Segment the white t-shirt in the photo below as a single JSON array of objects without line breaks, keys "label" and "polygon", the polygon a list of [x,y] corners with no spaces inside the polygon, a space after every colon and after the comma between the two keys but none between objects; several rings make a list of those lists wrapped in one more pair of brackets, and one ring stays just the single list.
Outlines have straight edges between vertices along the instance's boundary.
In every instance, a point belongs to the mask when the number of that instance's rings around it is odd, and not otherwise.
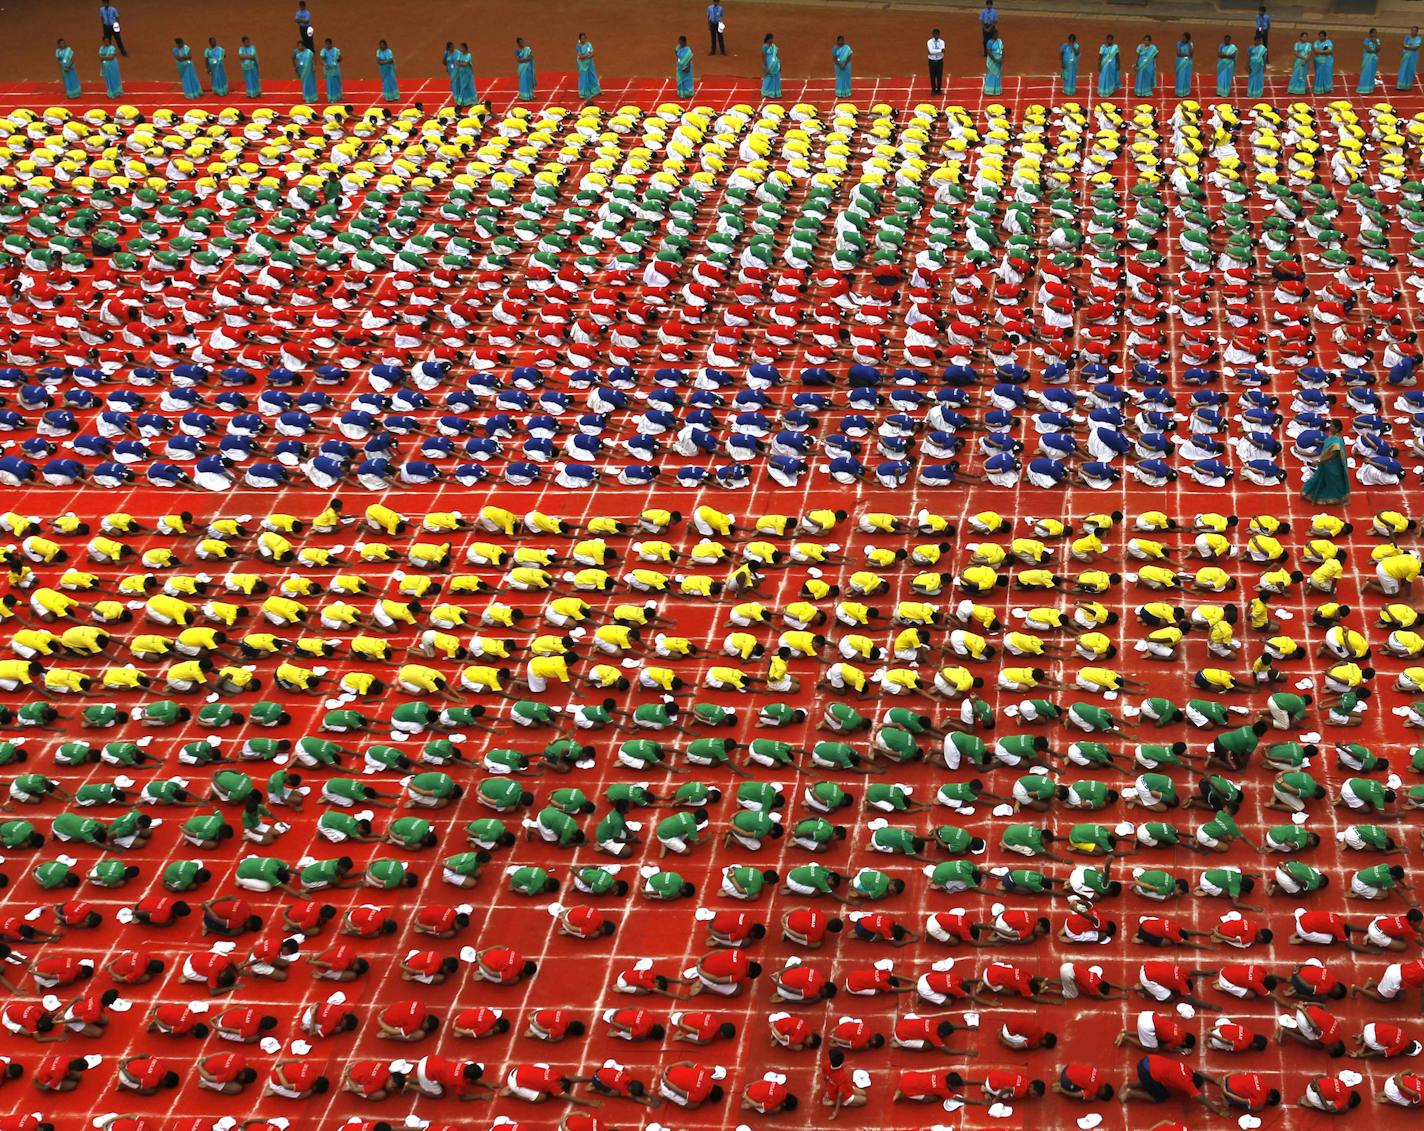
[{"label": "white t-shirt", "polygon": [[945,43],[942,39],[934,38],[927,40],[928,58],[933,61],[942,60],[944,57]]}]

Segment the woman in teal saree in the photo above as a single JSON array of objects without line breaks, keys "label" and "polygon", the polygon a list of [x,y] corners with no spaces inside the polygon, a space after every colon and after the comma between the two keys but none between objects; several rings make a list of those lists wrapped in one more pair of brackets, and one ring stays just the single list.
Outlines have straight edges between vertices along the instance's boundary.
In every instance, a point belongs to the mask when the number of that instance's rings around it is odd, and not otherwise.
[{"label": "woman in teal saree", "polygon": [[1350,492],[1345,443],[1342,436],[1342,426],[1339,420],[1331,420],[1326,428],[1328,434],[1313,472],[1302,488],[1302,497],[1307,501],[1320,505],[1340,504],[1348,501]]}]

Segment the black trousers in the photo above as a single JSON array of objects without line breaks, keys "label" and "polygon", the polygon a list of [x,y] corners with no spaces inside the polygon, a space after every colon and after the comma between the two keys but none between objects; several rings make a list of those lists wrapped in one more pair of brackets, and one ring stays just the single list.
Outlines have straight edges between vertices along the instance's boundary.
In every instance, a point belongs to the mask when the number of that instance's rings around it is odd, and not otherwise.
[{"label": "black trousers", "polygon": [[103,25],[103,34],[109,38],[111,38],[122,57],[127,57],[127,52],[122,39],[121,32],[116,28],[111,25]]},{"label": "black trousers", "polygon": [[314,32],[310,23],[298,24],[299,34],[301,41],[306,48],[314,50]]},{"label": "black trousers", "polygon": [[943,59],[936,60],[932,59],[928,61],[929,75],[932,93],[942,93],[944,63]]},{"label": "black trousers", "polygon": [[721,54],[725,56],[727,54],[725,44],[724,34],[719,28],[718,24],[709,21],[708,25],[710,42],[709,55]]},{"label": "black trousers", "polygon": [[993,38],[997,36],[997,24],[987,26],[981,25],[983,40],[983,51],[986,58],[989,53],[989,44]]}]

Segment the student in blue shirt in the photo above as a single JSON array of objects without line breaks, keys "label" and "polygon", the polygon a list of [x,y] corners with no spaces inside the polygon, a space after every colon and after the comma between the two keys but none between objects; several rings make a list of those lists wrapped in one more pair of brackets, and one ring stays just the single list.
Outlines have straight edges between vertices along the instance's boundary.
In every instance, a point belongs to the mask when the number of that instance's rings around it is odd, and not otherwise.
[{"label": "student in blue shirt", "polygon": [[985,0],[985,6],[980,15],[980,19],[984,53],[987,58],[989,54],[990,44],[997,36],[997,13],[994,7],[994,0]]},{"label": "student in blue shirt", "polygon": [[1259,8],[1255,23],[1255,31],[1261,43],[1269,52],[1269,35],[1271,24],[1271,18],[1265,5],[1263,3]]},{"label": "student in blue shirt", "polygon": [[305,0],[299,0],[295,16],[295,21],[297,25],[302,46],[314,52],[314,30],[311,22],[312,16]]},{"label": "student in blue shirt", "polygon": [[722,4],[714,0],[708,6],[706,11],[710,41],[709,55],[726,55],[726,51],[724,35],[722,28],[724,21],[724,10]]},{"label": "student in blue shirt", "polygon": [[105,2],[100,5],[99,11],[101,22],[102,39],[112,40],[122,58],[127,56],[127,52],[122,40],[120,32],[119,11],[115,5]]}]

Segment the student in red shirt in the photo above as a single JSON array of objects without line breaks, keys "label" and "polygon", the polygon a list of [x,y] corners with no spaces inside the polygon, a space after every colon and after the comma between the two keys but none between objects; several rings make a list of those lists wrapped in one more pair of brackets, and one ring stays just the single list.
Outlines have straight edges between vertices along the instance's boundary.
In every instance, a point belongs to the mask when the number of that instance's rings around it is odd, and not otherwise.
[{"label": "student in red shirt", "polygon": [[1067,1098],[1083,1102],[1106,1102],[1114,1096],[1115,1090],[1111,1084],[1104,1082],[1101,1070],[1096,1066],[1083,1062],[1070,1062],[1061,1069],[1059,1079],[1052,1087],[1052,1091]]},{"label": "student in red shirt", "polygon": [[674,1062],[665,1068],[659,1080],[658,1091],[661,1097],[686,1110],[694,1110],[708,1103],[720,1103],[726,1093],[718,1081],[725,1074],[724,1070],[691,1061]]},{"label": "student in red shirt", "polygon": [[1014,1068],[995,1068],[989,1070],[980,1085],[988,1099],[1001,1102],[1040,1097],[1047,1091],[1045,1081],[1031,1079],[1024,1073]]},{"label": "student in red shirt", "polygon": [[606,1010],[602,1018],[609,1029],[609,1035],[619,1039],[635,1042],[651,1040],[661,1040],[666,1034],[665,1027],[657,1023],[656,1017],[648,1011],[640,1008],[627,1008]]},{"label": "student in red shirt", "polygon": [[1219,1080],[1208,1078],[1209,1082],[1217,1085],[1221,1090],[1225,1104],[1207,1103],[1211,1108],[1221,1114],[1228,1115],[1233,1111],[1245,1111],[1254,1114],[1279,1105],[1283,1096],[1278,1089],[1270,1087],[1259,1073],[1232,1073]]},{"label": "student in red shirt", "polygon": [[1343,1035],[1343,1023],[1322,1006],[1312,1003],[1296,1009],[1293,1025],[1277,1024],[1275,1038],[1278,1043],[1288,1038],[1308,1046],[1323,1049],[1334,1059],[1346,1054],[1346,1045]]},{"label": "student in red shirt", "polygon": [[299,1059],[278,1060],[273,1066],[265,1086],[264,1093],[292,1099],[304,1099],[312,1095],[320,1095],[329,1091],[330,1082],[321,1072],[320,1067],[311,1061]]},{"label": "student in red shirt", "polygon": [[138,985],[150,981],[165,969],[163,962],[143,951],[126,950],[119,953],[103,967],[113,981],[119,984]]},{"label": "student in red shirt", "polygon": [[1306,1088],[1299,1101],[1299,1105],[1332,1114],[1348,1111],[1360,1105],[1361,1094],[1347,1085],[1337,1077],[1321,1074],[1314,1077],[1308,1082]]},{"label": "student in red shirt", "polygon": [[710,1012],[700,1011],[696,1012],[674,1012],[670,1018],[674,1039],[698,1046],[709,1045],[719,1040],[730,1040],[735,1038],[737,1030],[735,1025]]},{"label": "student in red shirt", "polygon": [[822,1063],[822,1073],[826,1085],[822,1097],[823,1104],[832,1108],[830,1117],[834,1118],[842,1108],[864,1106],[868,1101],[869,1074],[852,1072],[845,1064],[845,1053],[839,1048],[830,1048]]},{"label": "student in red shirt", "polygon": [[505,1034],[511,1030],[511,1021],[502,1015],[500,1011],[486,1007],[471,1007],[458,1013],[451,1021],[451,1030],[456,1037],[478,1039]]},{"label": "student in red shirt", "polygon": [[87,1060],[80,1058],[72,1058],[59,1054],[52,1054],[43,1058],[32,1072],[31,1079],[35,1088],[42,1092],[66,1093],[75,1090],[82,1080],[82,1075],[88,1068]]},{"label": "student in red shirt", "polygon": [[1157,1055],[1148,1055],[1139,1061],[1137,1067],[1138,1084],[1129,1084],[1122,1089],[1121,1095],[1124,1102],[1136,1099],[1144,1099],[1154,1103],[1162,1103],[1172,1099],[1206,1102],[1202,1089],[1206,1077],[1182,1062]]},{"label": "student in red shirt", "polygon": [[1350,1056],[1357,1059],[1380,1058],[1393,1058],[1401,1056],[1417,1056],[1421,1050],[1420,1042],[1411,1038],[1407,1032],[1399,1026],[1388,1022],[1369,1022],[1355,1039],[1355,1047]]},{"label": "student in red shirt", "polygon": [[795,1111],[798,1105],[798,1098],[786,1088],[785,1076],[775,1073],[769,1073],[761,1079],[748,1084],[743,1091],[740,1106],[741,1110],[753,1111],[762,1115],[772,1115]]},{"label": "student in red shirt", "polygon": [[158,1058],[149,1056],[125,1057],[120,1061],[117,1072],[117,1081],[120,1089],[134,1092],[142,1096],[152,1096],[163,1090],[171,1090],[180,1084],[179,1074],[171,1070],[165,1062]]},{"label": "student in red shirt", "polygon": [[531,1014],[525,1036],[549,1043],[556,1043],[570,1037],[582,1036],[586,1031],[585,1024],[575,1018],[571,1012],[563,1009],[550,1008],[538,1010]]},{"label": "student in red shirt", "polygon": [[951,1099],[963,1099],[961,1094],[965,1081],[959,1073],[936,1070],[901,1070],[893,1097],[894,1101],[929,1102],[941,1103]]},{"label": "student in red shirt", "polygon": [[852,1017],[842,1017],[832,1030],[828,1041],[835,1048],[857,1051],[882,1048],[886,1042],[884,1034],[878,1032],[863,1019]]},{"label": "student in red shirt", "polygon": [[405,1042],[415,1042],[423,1040],[438,1030],[440,1022],[438,1017],[433,1014],[418,999],[406,999],[392,1003],[378,1014],[378,1035],[384,1038]]},{"label": "student in red shirt", "polygon": [[401,1093],[405,1087],[407,1078],[404,1074],[394,1071],[387,1062],[373,1060],[361,1060],[348,1065],[342,1079],[341,1090],[369,1101],[379,1101]]},{"label": "student in red shirt", "polygon": [[843,928],[843,921],[819,910],[808,908],[799,908],[786,913],[782,918],[783,938],[803,948],[816,949],[825,944],[829,935],[838,934]]},{"label": "student in red shirt", "polygon": [[546,1065],[515,1065],[507,1073],[504,1086],[499,1091],[499,1096],[515,1098],[534,1103],[555,1100],[592,1107],[593,1102],[570,1094],[575,1081]]},{"label": "student in red shirt", "polygon": [[225,1095],[237,1095],[257,1079],[257,1072],[248,1065],[244,1057],[237,1053],[217,1053],[199,1059],[196,1065],[199,1075],[199,1087]]}]

